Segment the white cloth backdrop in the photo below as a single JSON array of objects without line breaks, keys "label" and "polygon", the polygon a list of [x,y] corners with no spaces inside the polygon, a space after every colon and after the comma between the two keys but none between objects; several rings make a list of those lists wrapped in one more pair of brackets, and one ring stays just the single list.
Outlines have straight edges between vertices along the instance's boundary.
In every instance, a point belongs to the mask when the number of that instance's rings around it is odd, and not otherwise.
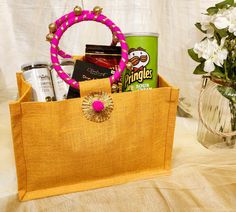
[{"label": "white cloth backdrop", "polygon": [[[203,12],[211,5],[217,2],[216,0],[111,0],[99,0],[95,1],[84,0],[84,5],[86,9],[91,9],[96,5],[101,5],[104,9],[104,13],[113,20],[121,28],[123,32],[156,32],[160,33],[159,51],[159,72],[164,76],[172,83],[181,89],[181,96],[186,98],[186,101],[195,106],[200,85],[200,77],[191,75],[195,64],[187,55],[187,49],[193,46],[196,41],[200,40],[201,35],[194,26],[194,23],[200,19]],[[35,61],[49,61],[49,45],[45,40],[45,36],[48,31],[48,24],[60,17],[64,14],[71,11],[75,5],[81,5],[81,1],[51,0],[0,0],[0,89],[16,87],[15,76],[15,71],[20,70],[20,66],[25,63]],[[83,54],[85,45],[87,43],[109,44],[111,40],[111,35],[106,27],[96,23],[82,23],[68,30],[61,43],[61,47],[74,54]]]}]

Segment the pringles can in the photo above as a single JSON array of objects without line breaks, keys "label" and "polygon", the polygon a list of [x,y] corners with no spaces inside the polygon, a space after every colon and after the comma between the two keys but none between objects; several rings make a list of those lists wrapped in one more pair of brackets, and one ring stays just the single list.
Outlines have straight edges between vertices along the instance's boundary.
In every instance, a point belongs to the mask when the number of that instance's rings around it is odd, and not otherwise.
[{"label": "pringles can", "polygon": [[[67,99],[67,95],[69,90],[69,85],[62,80],[54,69],[51,69],[51,73],[53,82],[54,89],[57,101]],[[65,73],[66,73],[71,77],[73,73],[75,62],[73,59],[66,59],[62,60],[60,65],[61,65]]]},{"label": "pringles can", "polygon": [[26,82],[27,81],[32,87],[32,100],[34,101],[41,102],[45,102],[54,101],[55,99],[54,91],[52,83],[51,75],[50,73],[48,64],[43,62],[37,62],[33,63],[25,64],[21,66],[21,70],[23,71],[23,76]]},{"label": "pringles can", "polygon": [[157,83],[158,73],[158,40],[159,34],[155,33],[129,33],[125,35],[127,44],[129,48],[128,56],[129,62],[133,65],[128,69],[123,72],[122,79],[122,91],[124,92],[140,90],[149,90],[157,87],[158,81]]}]

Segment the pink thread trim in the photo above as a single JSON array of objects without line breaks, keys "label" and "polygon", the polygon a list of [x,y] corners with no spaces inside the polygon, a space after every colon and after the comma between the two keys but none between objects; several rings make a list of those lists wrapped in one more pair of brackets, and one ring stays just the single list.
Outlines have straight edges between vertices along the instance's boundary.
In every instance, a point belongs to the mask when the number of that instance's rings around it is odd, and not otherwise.
[{"label": "pink thread trim", "polygon": [[[73,25],[78,22],[87,21],[93,21],[95,14],[91,11],[83,11],[81,15],[79,16],[75,16],[74,12],[67,14],[67,20],[65,19],[66,15],[65,15],[56,21],[57,26],[57,30],[54,35],[54,37],[51,42],[51,46],[50,50],[51,54],[51,58],[52,64],[59,64],[58,55],[65,52],[61,50],[58,51],[58,48],[59,42],[63,34],[67,29]],[[125,41],[125,38],[120,29],[109,19],[105,16],[101,14],[100,14],[95,21],[98,22],[102,23],[104,22],[101,21],[106,20],[104,23],[108,28],[109,27],[112,32],[116,34],[117,38],[120,40],[124,40],[124,42],[121,42],[122,53],[121,56],[124,59],[121,59],[119,65],[121,73],[117,71],[115,73],[113,76],[109,77],[110,81],[111,84],[116,81],[120,79],[121,75],[125,68],[128,60],[128,47]],[[77,89],[79,88],[79,83],[72,79],[62,70],[61,66],[55,65],[53,67],[57,72],[60,77],[67,83],[73,87]],[[75,22],[75,18],[79,19]],[[111,27],[113,25],[116,27]],[[68,22],[68,24],[65,23]],[[62,26],[63,30],[61,28]],[[55,45],[55,47],[52,46]],[[127,51],[122,51],[125,50]],[[71,55],[66,55],[69,56]]]}]

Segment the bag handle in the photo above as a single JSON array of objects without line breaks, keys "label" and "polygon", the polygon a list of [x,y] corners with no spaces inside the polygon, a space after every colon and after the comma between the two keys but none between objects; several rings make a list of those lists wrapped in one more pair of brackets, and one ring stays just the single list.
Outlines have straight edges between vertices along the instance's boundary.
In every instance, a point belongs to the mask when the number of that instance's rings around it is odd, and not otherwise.
[{"label": "bag handle", "polygon": [[[56,32],[56,28],[57,30],[65,21],[69,21],[67,20],[72,17],[73,12],[72,12],[70,13],[69,13],[56,20],[55,23],[51,23],[49,26],[49,29],[50,33],[46,36],[46,40],[49,41],[51,41],[54,35],[52,34]],[[72,59],[73,57],[73,56],[65,52],[58,47],[58,55],[62,57],[63,58],[68,58]],[[111,45],[112,46],[116,46],[119,41],[115,34],[113,34]],[[78,12],[82,11],[82,8],[78,6],[77,5],[74,9],[74,12],[78,14]],[[95,7],[94,10],[101,10],[103,9],[99,7]]]},{"label": "bag handle", "polygon": [[[69,75],[65,73],[59,63],[58,56],[61,50],[58,49],[58,45],[61,38],[65,31],[70,27],[77,23],[84,21],[95,21],[103,24],[107,26],[115,36],[116,36],[120,43],[122,51],[121,54],[121,59],[118,67],[115,73],[109,79],[111,84],[119,80],[125,68],[128,61],[128,47],[124,36],[120,29],[109,19],[105,15],[101,14],[101,10],[98,11],[99,7],[95,7],[93,11],[83,10],[80,7],[80,10],[76,10],[66,15],[61,17],[55,25],[60,27],[56,27],[54,34],[52,34],[51,45],[50,51],[52,64],[53,68],[58,72],[59,77],[72,87],[79,89],[79,82],[69,77]],[[71,55],[66,55],[69,56]]]},{"label": "bag handle", "polygon": [[[203,94],[207,84],[207,82],[210,77],[211,76],[204,76],[203,79],[202,89],[201,90],[198,101],[198,110],[199,118],[201,122],[204,126],[208,130],[212,133],[219,136],[225,137],[229,137],[236,136],[236,131],[224,133],[224,132],[217,131],[210,126],[208,124],[205,119],[203,115],[202,108],[202,102]],[[215,85],[211,85],[209,86],[213,86]]]}]

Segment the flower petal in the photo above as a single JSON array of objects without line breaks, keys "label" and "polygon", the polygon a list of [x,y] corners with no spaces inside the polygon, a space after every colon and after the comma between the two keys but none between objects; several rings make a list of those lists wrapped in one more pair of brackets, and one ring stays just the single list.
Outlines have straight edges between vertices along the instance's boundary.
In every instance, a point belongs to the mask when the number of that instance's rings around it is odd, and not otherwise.
[{"label": "flower petal", "polygon": [[222,67],[225,59],[227,58],[228,54],[228,50],[226,49],[221,49],[223,50],[218,51],[215,56],[213,62],[217,65],[221,67]]},{"label": "flower petal", "polygon": [[220,47],[222,48],[223,47],[228,36],[224,37],[221,39]]},{"label": "flower petal", "polygon": [[223,29],[227,28],[230,24],[229,20],[225,17],[219,16],[221,17],[216,17],[214,21],[213,22],[217,29]]},{"label": "flower petal", "polygon": [[206,61],[204,65],[204,71],[209,72],[211,72],[215,70],[215,66],[212,60],[210,59]]},{"label": "flower petal", "polygon": [[217,66],[222,67],[223,65],[222,60],[220,58],[216,58],[214,61],[214,62]]},{"label": "flower petal", "polygon": [[235,33],[236,31],[236,24],[230,24],[228,32],[229,31],[231,33]]},{"label": "flower petal", "polygon": [[214,35],[214,28],[213,27],[209,27],[207,30],[207,36],[208,38],[212,38]]}]

